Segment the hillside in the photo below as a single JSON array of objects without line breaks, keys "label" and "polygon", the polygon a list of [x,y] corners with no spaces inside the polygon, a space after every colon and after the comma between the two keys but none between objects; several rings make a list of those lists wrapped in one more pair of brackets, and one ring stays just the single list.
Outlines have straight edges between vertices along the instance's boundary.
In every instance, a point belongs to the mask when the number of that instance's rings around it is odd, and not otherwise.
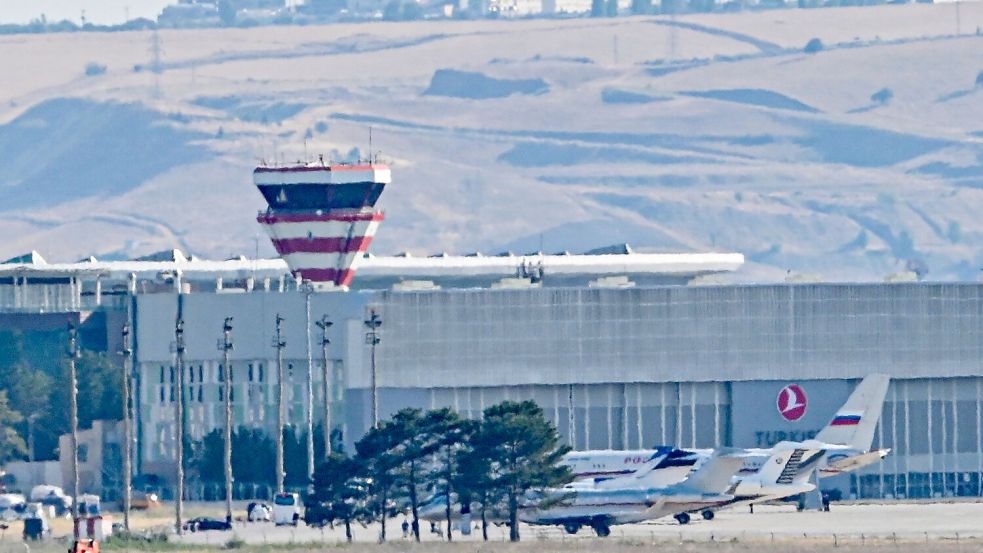
[{"label": "hillside", "polygon": [[[914,260],[928,267],[930,279],[975,279],[983,262],[983,221],[976,215],[983,199],[983,87],[975,84],[983,67],[983,2],[961,3],[957,37],[955,5],[908,5],[643,18],[399,23],[160,32],[162,72],[149,72],[150,33],[80,34],[0,37],[0,130],[1,257],[37,249],[53,260],[70,260],[86,255],[128,257],[174,246],[209,257],[273,252],[253,217],[264,204],[250,184],[250,168],[260,159],[296,160],[308,154],[366,155],[371,126],[374,149],[393,162],[395,181],[380,201],[388,216],[373,247],[378,252],[582,250],[615,242],[659,250],[724,250],[745,252],[751,262],[743,279],[778,279],[788,270],[820,274],[829,279],[879,279]],[[806,55],[802,47],[815,36],[826,48]],[[90,61],[107,66],[105,74],[85,76]]]}]

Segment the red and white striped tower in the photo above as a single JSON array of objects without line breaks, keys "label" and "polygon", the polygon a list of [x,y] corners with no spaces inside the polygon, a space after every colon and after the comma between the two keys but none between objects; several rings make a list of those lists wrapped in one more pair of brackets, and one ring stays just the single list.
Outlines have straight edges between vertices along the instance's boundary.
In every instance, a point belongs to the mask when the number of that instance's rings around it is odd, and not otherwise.
[{"label": "red and white striped tower", "polygon": [[317,283],[332,283],[338,286],[346,286],[351,282],[361,256],[368,248],[384,215],[373,208],[385,187],[391,180],[391,171],[387,166],[379,164],[337,165],[319,163],[286,167],[260,167],[254,170],[254,183],[267,200],[269,208],[256,219],[267,231],[275,248],[295,276]]}]

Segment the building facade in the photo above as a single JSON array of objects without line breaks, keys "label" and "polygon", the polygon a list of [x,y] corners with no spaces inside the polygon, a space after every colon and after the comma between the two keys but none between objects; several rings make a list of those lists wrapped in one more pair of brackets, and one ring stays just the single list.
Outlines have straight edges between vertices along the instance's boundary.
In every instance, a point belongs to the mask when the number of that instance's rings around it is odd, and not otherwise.
[{"label": "building facade", "polygon": [[[404,407],[453,407],[469,417],[503,399],[535,399],[574,449],[635,448],[657,445],[765,447],[784,439],[807,439],[824,426],[860,378],[875,372],[893,376],[873,446],[893,449],[890,457],[859,474],[823,482],[858,497],[933,497],[982,494],[980,474],[983,470],[981,394],[983,383],[983,285],[897,283],[893,284],[793,284],[730,286],[659,286],[609,289],[584,287],[309,293],[305,291],[136,295],[133,306],[139,405],[140,471],[168,476],[173,470],[173,323],[179,315],[185,321],[189,431],[196,439],[221,424],[220,350],[216,347],[224,317],[234,316],[233,395],[235,424],[273,429],[276,351],[272,344],[275,317],[284,316],[284,367],[288,423],[302,429],[306,416],[306,379],[311,359],[316,422],[323,406],[320,333],[307,319],[332,319],[328,359],[333,419],[349,445],[370,426],[372,362],[362,320],[372,308],[384,319],[375,362],[381,417]],[[807,407],[801,419],[785,420],[776,405],[779,391],[794,382],[806,393]]]}]

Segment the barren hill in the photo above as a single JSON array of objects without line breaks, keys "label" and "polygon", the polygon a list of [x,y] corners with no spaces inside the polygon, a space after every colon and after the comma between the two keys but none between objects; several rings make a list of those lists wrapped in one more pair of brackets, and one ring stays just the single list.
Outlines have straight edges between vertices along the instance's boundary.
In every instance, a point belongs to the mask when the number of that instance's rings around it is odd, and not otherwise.
[{"label": "barren hill", "polygon": [[[150,33],[77,34],[0,37],[0,190],[2,205],[0,257],[37,249],[51,259],[68,260],[88,255],[128,257],[177,246],[207,257],[273,252],[253,219],[264,203],[250,184],[250,168],[260,159],[295,160],[321,152],[337,158],[368,154],[370,126],[374,149],[393,162],[395,182],[379,202],[388,214],[373,250],[383,252],[583,250],[616,242],[660,250],[724,250],[744,252],[751,262],[746,279],[775,278],[790,270],[820,274],[830,279],[878,279],[913,262],[927,266],[931,279],[976,278],[983,261],[983,219],[983,87],[975,83],[983,67],[983,3],[962,3],[957,30],[954,5],[906,5],[645,18],[400,23],[160,32],[161,71],[152,72]],[[104,74],[84,75],[89,62],[107,66]],[[815,37],[823,49],[807,55],[802,48]]]}]

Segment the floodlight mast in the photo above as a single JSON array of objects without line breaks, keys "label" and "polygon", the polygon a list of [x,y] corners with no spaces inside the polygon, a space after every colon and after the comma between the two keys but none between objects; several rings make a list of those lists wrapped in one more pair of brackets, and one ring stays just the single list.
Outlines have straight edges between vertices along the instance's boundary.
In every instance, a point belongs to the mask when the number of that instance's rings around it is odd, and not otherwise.
[{"label": "floodlight mast", "polygon": [[378,397],[377,372],[376,363],[376,347],[381,341],[379,334],[379,329],[382,324],[382,320],[375,307],[370,307],[368,317],[364,322],[365,326],[369,329],[365,336],[366,343],[371,346],[371,366],[370,381],[372,399],[371,408],[371,417],[373,427],[378,428],[379,422]]}]

